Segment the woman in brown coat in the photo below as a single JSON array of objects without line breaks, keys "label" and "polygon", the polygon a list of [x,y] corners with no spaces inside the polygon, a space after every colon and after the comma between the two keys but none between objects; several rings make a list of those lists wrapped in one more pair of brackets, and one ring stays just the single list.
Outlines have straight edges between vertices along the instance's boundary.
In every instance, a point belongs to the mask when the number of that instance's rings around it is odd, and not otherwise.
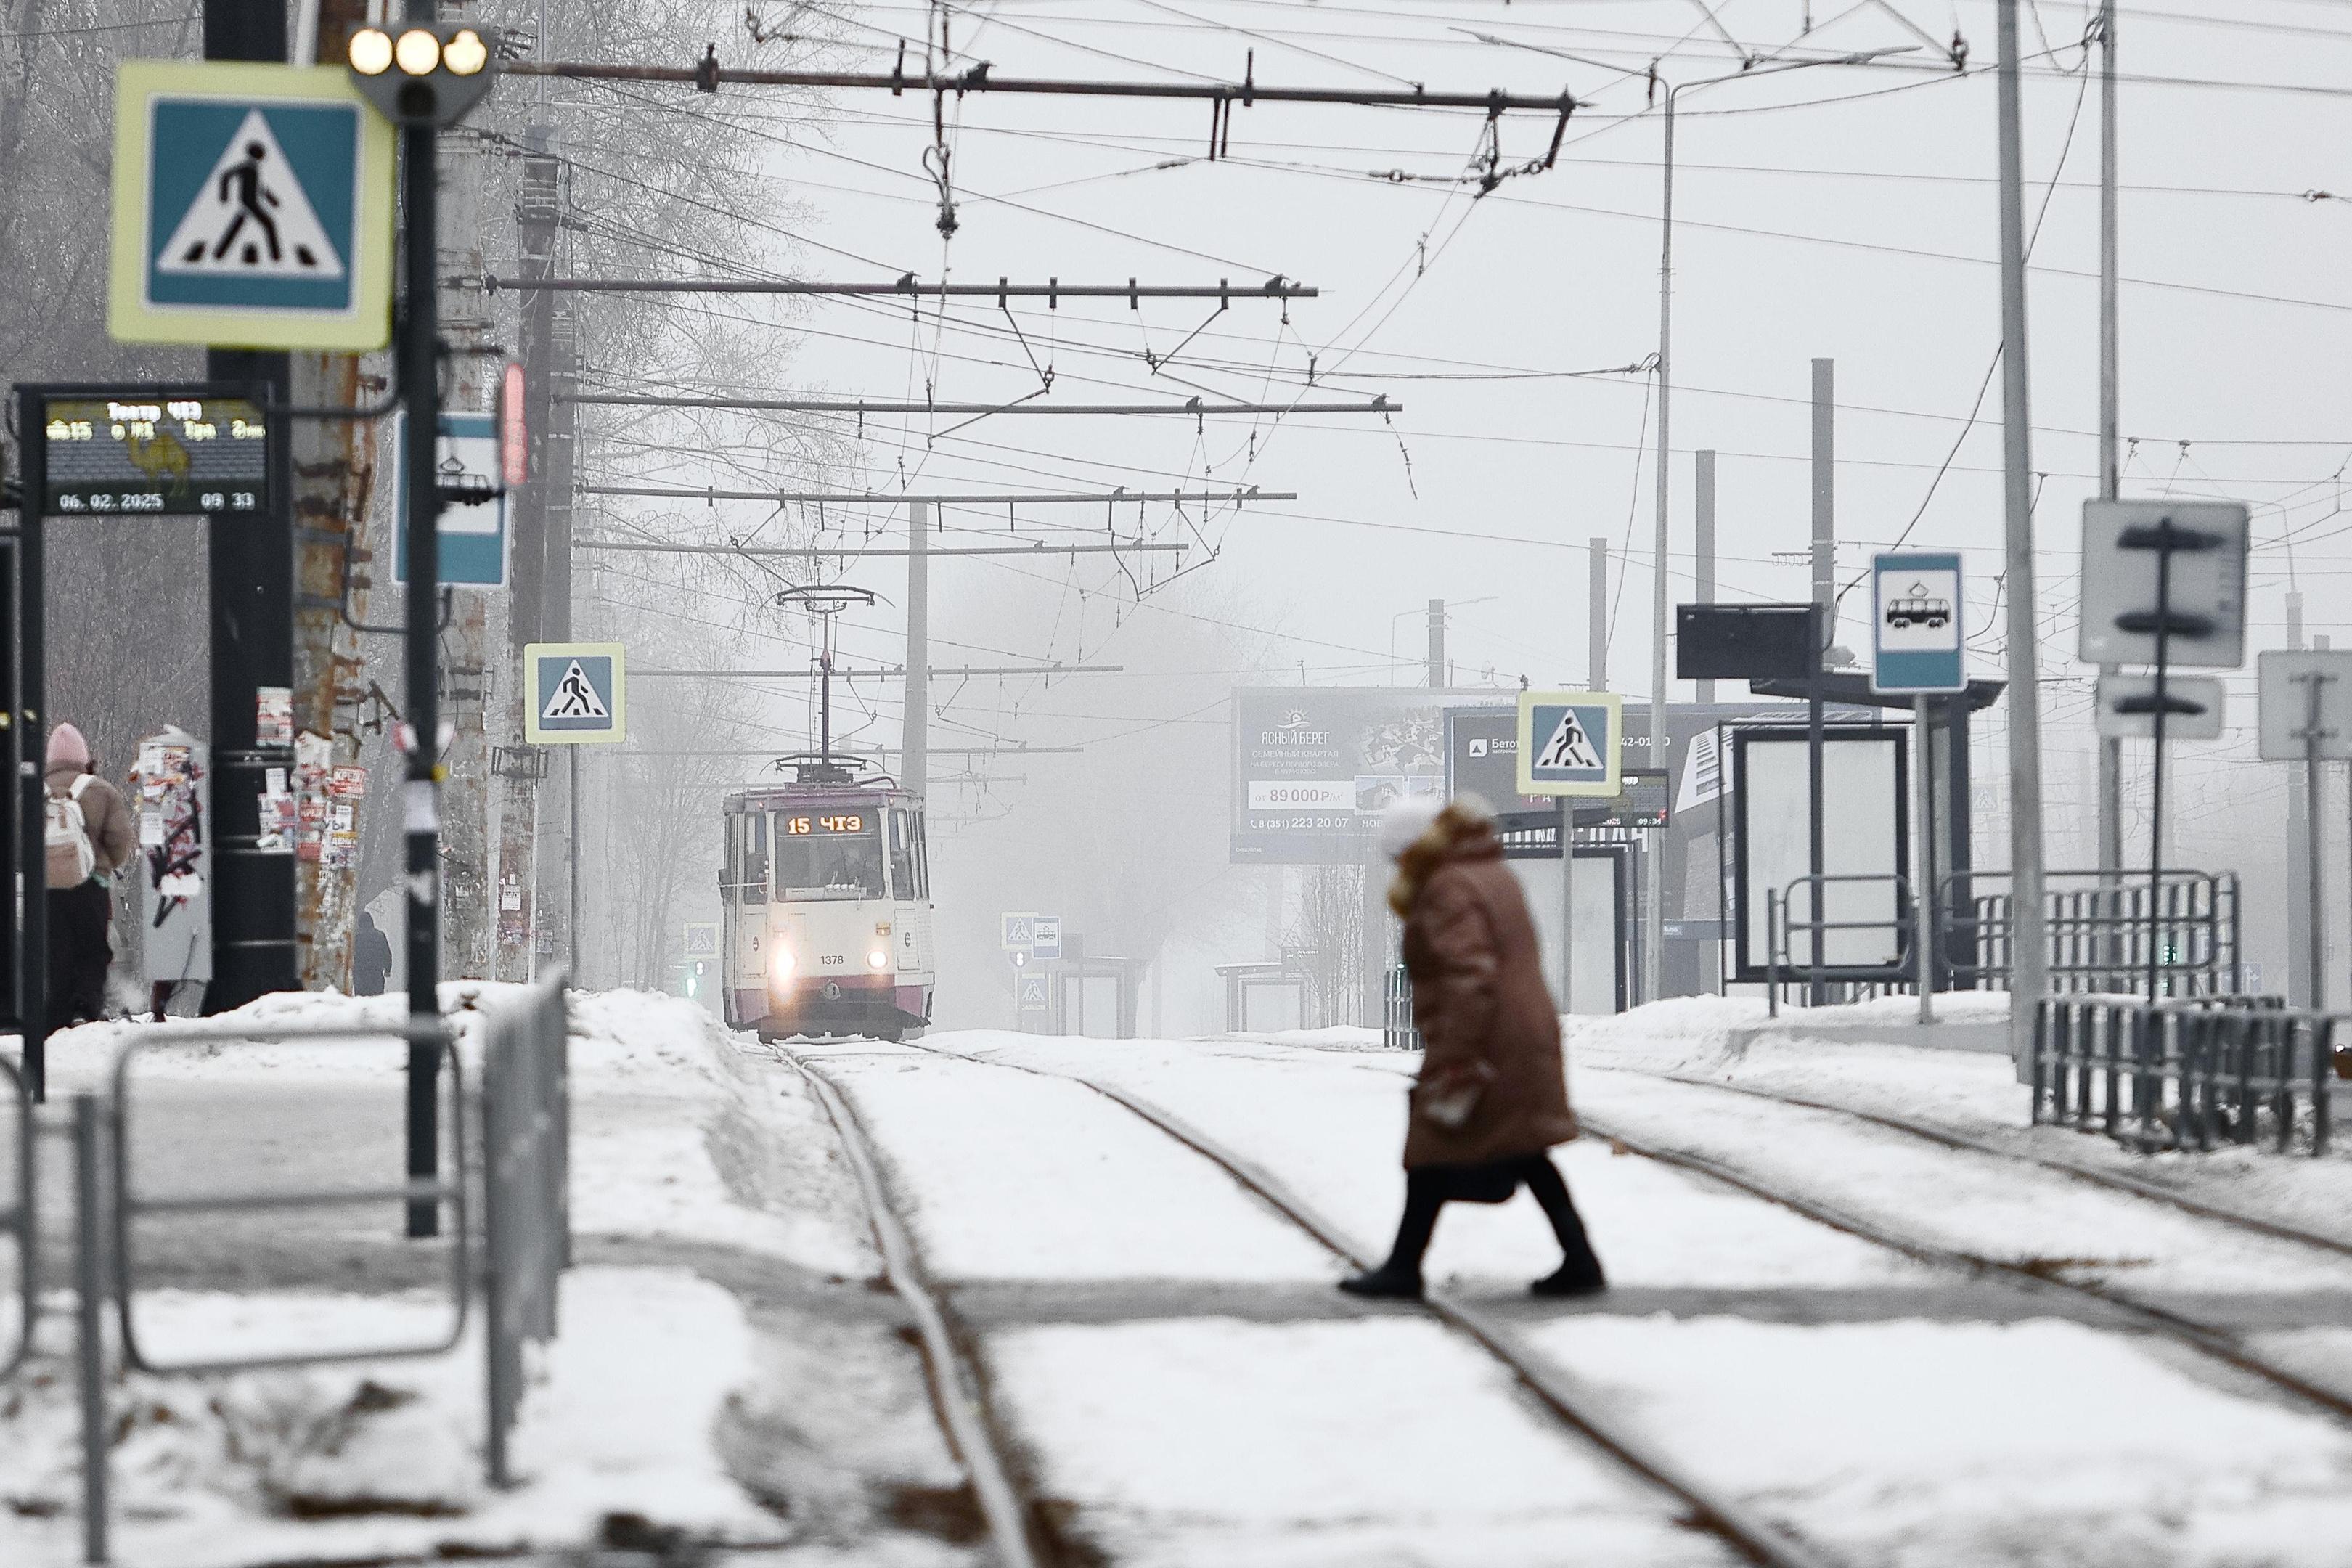
[{"label": "woman in brown coat", "polygon": [[1409,1174],[1405,1209],[1391,1256],[1378,1269],[1342,1281],[1341,1289],[1364,1297],[1418,1297],[1422,1291],[1421,1261],[1445,1201],[1505,1202],[1524,1183],[1543,1207],[1566,1257],[1559,1269],[1530,1287],[1539,1296],[1587,1295],[1606,1286],[1566,1186],[1546,1152],[1579,1133],[1566,1092],[1558,1012],[1541,973],[1537,935],[1516,879],[1505,865],[1489,809],[1466,795],[1433,812],[1428,802],[1401,804],[1381,822],[1381,838],[1398,862],[1388,900],[1404,921],[1402,956],[1412,983],[1414,1022],[1425,1046],[1423,1068],[1411,1094],[1403,1163]]}]

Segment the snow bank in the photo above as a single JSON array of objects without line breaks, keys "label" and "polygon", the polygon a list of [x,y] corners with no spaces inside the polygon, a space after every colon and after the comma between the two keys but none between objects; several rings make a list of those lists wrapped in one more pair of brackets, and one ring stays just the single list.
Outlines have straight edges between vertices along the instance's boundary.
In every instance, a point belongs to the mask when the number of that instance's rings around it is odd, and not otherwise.
[{"label": "snow bank", "polygon": [[[201,1378],[129,1376],[114,1389],[114,1560],[127,1568],[227,1568],[257,1561],[448,1556],[596,1543],[612,1516],[630,1514],[703,1540],[773,1540],[780,1527],[729,1478],[712,1436],[730,1394],[751,1375],[751,1333],[729,1293],[677,1270],[578,1268],[563,1281],[561,1337],[537,1362],[514,1448],[522,1485],[494,1492],[482,1480],[482,1349],[477,1327],[449,1356]],[[79,1559],[79,1426],[68,1336],[61,1332],[24,1378],[0,1433],[0,1561],[30,1568],[63,1568]],[[247,1335],[266,1319],[289,1345],[349,1335],[354,1317],[377,1329],[424,1336],[436,1329],[441,1309],[424,1300],[229,1297],[175,1293],[166,1307],[182,1322]]]}]

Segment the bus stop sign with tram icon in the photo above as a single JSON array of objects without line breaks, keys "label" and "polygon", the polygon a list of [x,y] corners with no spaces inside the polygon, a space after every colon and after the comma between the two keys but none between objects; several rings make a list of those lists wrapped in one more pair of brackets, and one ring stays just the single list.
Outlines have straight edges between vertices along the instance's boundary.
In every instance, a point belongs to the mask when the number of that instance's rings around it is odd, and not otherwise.
[{"label": "bus stop sign with tram icon", "polygon": [[1961,558],[1951,552],[1885,552],[1873,556],[1874,597],[1872,690],[1888,694],[1956,693],[1967,689]]}]

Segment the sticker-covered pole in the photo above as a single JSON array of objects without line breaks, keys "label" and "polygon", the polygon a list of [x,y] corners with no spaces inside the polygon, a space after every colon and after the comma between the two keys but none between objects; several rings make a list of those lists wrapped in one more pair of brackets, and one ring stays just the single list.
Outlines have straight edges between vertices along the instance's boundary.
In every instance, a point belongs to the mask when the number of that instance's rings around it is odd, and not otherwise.
[{"label": "sticker-covered pole", "polygon": [[[438,629],[437,483],[435,433],[439,429],[437,371],[436,129],[428,125],[407,125],[402,131],[404,205],[404,310],[397,350],[406,413],[404,537],[407,557],[405,697],[410,734],[404,794],[406,858],[406,967],[411,1025],[437,1022],[439,893],[438,828],[439,719],[436,658]],[[406,1109],[406,1172],[411,1183],[432,1182],[439,1171],[437,1109],[441,1048],[437,1039],[410,1039]],[[413,1238],[437,1235],[437,1205],[418,1199],[408,1204],[407,1232]],[[411,0],[411,15],[430,19],[431,0]]]}]

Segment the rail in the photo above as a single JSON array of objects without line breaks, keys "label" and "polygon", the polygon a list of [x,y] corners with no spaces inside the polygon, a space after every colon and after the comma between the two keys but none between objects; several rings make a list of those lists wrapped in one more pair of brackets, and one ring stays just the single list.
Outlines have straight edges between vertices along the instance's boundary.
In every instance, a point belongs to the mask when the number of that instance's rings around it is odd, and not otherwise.
[{"label": "rail", "polygon": [[[1812,989],[1831,982],[1896,983],[1913,974],[1912,955],[1917,920],[1909,879],[1900,874],[1827,873],[1794,877],[1782,890],[1767,889],[1767,1013],[1777,1017],[1785,975],[1804,979]],[[1884,918],[1833,920],[1827,918],[1834,889],[1860,890],[1885,884],[1893,899],[1893,914]],[[1832,963],[1825,954],[1839,932],[1886,931],[1895,951],[1889,960],[1872,963]],[[1792,963],[1797,932],[1803,932],[1810,958],[1801,967]],[[1809,919],[1797,921],[1791,912],[1799,889],[1805,889]]]},{"label": "rail", "polygon": [[1413,1019],[1412,988],[1409,972],[1402,963],[1391,964],[1384,973],[1382,1041],[1384,1047],[1399,1050],[1420,1050],[1423,1045]]},{"label": "rail", "polygon": [[[2171,997],[2231,994],[2241,991],[2240,888],[2235,874],[2168,869],[2153,889],[2146,873],[2062,869],[2044,873],[2050,987],[2061,993],[2132,994],[2146,988],[2152,944],[2161,994]],[[2011,971],[2013,915],[2007,871],[1949,874],[1937,885],[1936,952],[1939,979],[1955,989],[2007,989]]]},{"label": "rail", "polygon": [[[16,1101],[20,1148],[16,1204],[0,1212],[0,1227],[17,1240],[25,1305],[18,1342],[0,1377],[20,1372],[37,1323],[35,1136],[50,1130],[71,1143],[77,1377],[81,1422],[83,1561],[101,1564],[109,1561],[110,1418],[105,1318],[114,1309],[122,1366],[158,1375],[205,1374],[444,1354],[462,1342],[478,1280],[486,1299],[485,1351],[488,1413],[486,1467],[493,1485],[511,1484],[507,1442],[524,1391],[522,1342],[554,1337],[557,1280],[569,1263],[567,1013],[561,973],[516,1000],[485,1007],[479,1116],[483,1152],[484,1246],[474,1246],[467,1080],[446,1022],[331,1025],[169,1024],[138,1029],[118,1055],[106,1093],[77,1093],[64,1123],[47,1130],[35,1121],[23,1080],[5,1060],[0,1066]],[[140,1184],[141,1061],[174,1049],[299,1044],[331,1047],[373,1040],[439,1046],[448,1070],[441,1113],[452,1125],[449,1172],[436,1179],[360,1186],[151,1192]],[[324,1350],[296,1348],[186,1361],[159,1357],[139,1330],[142,1260],[135,1242],[141,1221],[389,1203],[445,1205],[452,1213],[447,1327],[438,1333]]]},{"label": "rail", "polygon": [[569,1020],[561,970],[532,988],[521,1004],[490,1009],[485,1026],[482,1114],[484,1181],[483,1278],[488,1413],[486,1458],[490,1484],[502,1488],[513,1484],[509,1440],[525,1390],[524,1342],[550,1342],[557,1333],[557,1300],[561,1275],[571,1264],[572,1244],[569,1205]]},{"label": "rail", "polygon": [[2125,996],[2065,994],[2044,997],[2037,1007],[2032,1047],[2033,1121],[2098,1131],[2136,1151],[2211,1150],[2221,1142],[2292,1152],[2300,1142],[2313,1157],[2326,1155],[2332,1140],[2332,1089],[2342,1039],[2352,1038],[2352,1018],[2284,1007],[2263,998],[2205,997],[2154,1004]]}]

